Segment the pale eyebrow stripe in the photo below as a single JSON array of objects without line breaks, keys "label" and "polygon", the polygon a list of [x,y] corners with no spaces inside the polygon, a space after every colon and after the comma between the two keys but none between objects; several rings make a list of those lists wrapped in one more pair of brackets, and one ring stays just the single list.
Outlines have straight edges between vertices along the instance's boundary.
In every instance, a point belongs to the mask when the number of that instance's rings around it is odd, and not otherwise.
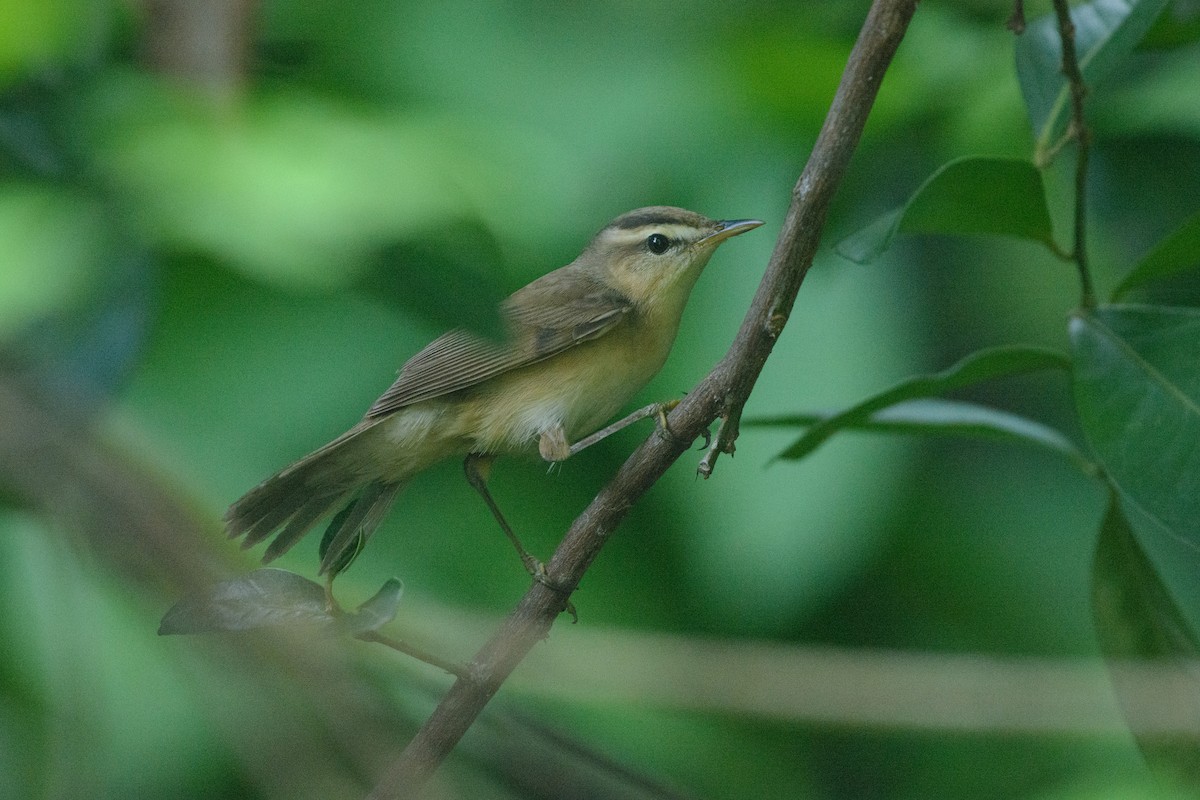
[{"label": "pale eyebrow stripe", "polygon": [[661,233],[673,241],[689,241],[695,234],[696,230],[691,227],[674,223],[650,224],[632,228],[611,229],[607,238],[620,245],[640,244],[650,235],[654,233]]}]

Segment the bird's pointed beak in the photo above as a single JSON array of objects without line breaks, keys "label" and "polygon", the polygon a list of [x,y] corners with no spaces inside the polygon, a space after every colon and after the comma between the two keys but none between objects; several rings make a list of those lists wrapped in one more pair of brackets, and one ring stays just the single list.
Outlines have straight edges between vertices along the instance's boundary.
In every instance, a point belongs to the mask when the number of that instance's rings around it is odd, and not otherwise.
[{"label": "bird's pointed beak", "polygon": [[743,219],[739,220],[723,220],[718,222],[716,230],[699,241],[705,244],[714,246],[727,239],[746,232],[763,225],[763,221],[751,219]]}]

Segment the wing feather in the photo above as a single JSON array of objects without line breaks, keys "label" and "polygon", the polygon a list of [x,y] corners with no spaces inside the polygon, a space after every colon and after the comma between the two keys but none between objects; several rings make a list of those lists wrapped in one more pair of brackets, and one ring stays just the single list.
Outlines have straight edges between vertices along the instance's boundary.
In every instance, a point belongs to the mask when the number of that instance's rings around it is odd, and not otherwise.
[{"label": "wing feather", "polygon": [[627,297],[597,281],[581,269],[572,265],[543,276],[508,298],[500,310],[508,333],[503,341],[491,341],[460,329],[448,332],[425,347],[405,364],[395,382],[375,403],[367,413],[367,419],[377,419],[412,404],[472,387],[500,374],[532,364],[604,335],[627,316],[633,305]]}]

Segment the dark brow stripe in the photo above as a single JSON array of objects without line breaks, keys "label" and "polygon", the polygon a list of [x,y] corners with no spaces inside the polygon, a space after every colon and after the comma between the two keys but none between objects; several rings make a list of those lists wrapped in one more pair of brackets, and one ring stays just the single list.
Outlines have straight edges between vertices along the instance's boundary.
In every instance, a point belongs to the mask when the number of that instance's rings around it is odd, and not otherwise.
[{"label": "dark brow stripe", "polygon": [[635,229],[640,227],[667,224],[696,224],[700,218],[688,216],[675,212],[659,210],[651,210],[649,211],[627,214],[614,220],[608,227],[619,229]]}]

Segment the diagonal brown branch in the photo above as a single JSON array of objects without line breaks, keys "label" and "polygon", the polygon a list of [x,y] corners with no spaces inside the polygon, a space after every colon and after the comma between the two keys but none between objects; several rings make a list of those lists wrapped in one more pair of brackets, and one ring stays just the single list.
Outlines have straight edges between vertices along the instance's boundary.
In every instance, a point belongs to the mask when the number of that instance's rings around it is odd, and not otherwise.
[{"label": "diagonal brown branch", "polygon": [[644,442],[572,525],[547,566],[548,581],[535,583],[470,664],[467,676],[456,681],[432,715],[382,779],[370,797],[378,799],[415,796],[524,656],[546,636],[568,597],[548,586],[574,588],[629,509],[718,417],[723,420],[722,429],[702,465],[710,472],[718,452],[731,452],[740,413],[785,322],[816,251],[829,206],[859,140],[883,76],[915,12],[916,0],[875,0],[864,24],[816,144],[793,192],[792,201],[769,265],[749,310],[729,351],[700,385],[690,392],[669,417],[669,433],[656,433]]}]

